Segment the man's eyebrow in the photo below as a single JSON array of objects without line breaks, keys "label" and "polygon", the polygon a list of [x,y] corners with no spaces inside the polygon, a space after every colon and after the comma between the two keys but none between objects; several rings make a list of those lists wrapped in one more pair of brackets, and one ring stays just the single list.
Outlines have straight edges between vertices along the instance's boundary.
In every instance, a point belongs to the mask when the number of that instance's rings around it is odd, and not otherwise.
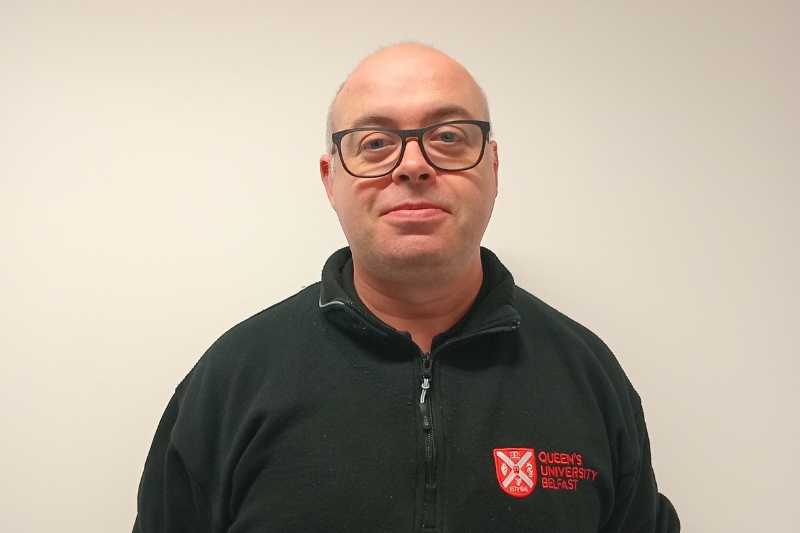
[{"label": "man's eyebrow", "polygon": [[450,105],[444,106],[426,114],[425,117],[426,121],[433,123],[441,120],[452,119],[474,119],[471,113],[465,108],[459,105],[454,104]]},{"label": "man's eyebrow", "polygon": [[[427,113],[423,117],[424,125],[429,125],[441,121],[449,119],[474,119],[471,113],[465,108],[459,105],[454,104],[441,107]],[[397,128],[398,122],[394,119],[384,115],[373,114],[360,117],[353,121],[350,128],[370,127],[370,126],[390,128]]]},{"label": "man's eyebrow", "polygon": [[381,115],[367,115],[358,118],[351,124],[350,128],[356,128],[373,126],[378,127],[394,128],[398,125],[394,120],[389,117]]}]

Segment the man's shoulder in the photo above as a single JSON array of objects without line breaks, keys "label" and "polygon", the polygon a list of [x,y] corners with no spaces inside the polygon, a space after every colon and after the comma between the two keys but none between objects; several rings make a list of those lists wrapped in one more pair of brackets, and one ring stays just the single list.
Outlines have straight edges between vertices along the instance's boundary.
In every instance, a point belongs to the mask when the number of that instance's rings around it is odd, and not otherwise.
[{"label": "man's shoulder", "polygon": [[571,333],[592,344],[599,343],[604,347],[606,346],[599,337],[582,324],[566,315],[519,286],[515,286],[515,295],[517,308],[524,320],[528,316],[528,324],[537,327],[546,328],[558,333]]},{"label": "man's shoulder", "polygon": [[223,334],[208,348],[187,377],[201,373],[210,373],[219,377],[238,372],[256,363],[260,365],[270,364],[270,354],[288,351],[296,339],[314,337],[309,333],[320,320],[319,307],[319,282],[304,288],[295,294],[238,323]]},{"label": "man's shoulder", "polygon": [[217,342],[236,342],[254,337],[260,338],[266,335],[281,335],[290,334],[302,329],[307,320],[314,320],[314,315],[319,309],[320,284],[317,282],[302,289],[293,295],[261,311],[237,324],[223,334]]},{"label": "man's shoulder", "polygon": [[619,392],[630,396],[631,402],[638,408],[640,401],[614,354],[602,339],[591,330],[520,287],[515,286],[515,293],[517,308],[521,318],[521,327],[522,333],[536,339],[536,344],[542,348],[542,354],[548,354],[561,360],[571,361],[570,366],[597,376],[601,375],[610,380]]}]

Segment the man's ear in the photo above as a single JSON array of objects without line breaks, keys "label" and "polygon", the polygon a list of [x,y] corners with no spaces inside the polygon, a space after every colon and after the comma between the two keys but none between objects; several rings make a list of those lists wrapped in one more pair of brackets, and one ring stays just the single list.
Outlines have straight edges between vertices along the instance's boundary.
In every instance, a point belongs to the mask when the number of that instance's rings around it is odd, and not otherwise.
[{"label": "man's ear", "polygon": [[490,141],[490,145],[492,149],[493,164],[493,168],[495,181],[496,190],[498,187],[498,175],[499,164],[498,147],[496,141]]},{"label": "man's ear", "polygon": [[320,174],[323,183],[331,206],[336,211],[333,189],[333,175],[334,165],[332,159],[333,155],[325,153],[320,158],[319,164]]}]

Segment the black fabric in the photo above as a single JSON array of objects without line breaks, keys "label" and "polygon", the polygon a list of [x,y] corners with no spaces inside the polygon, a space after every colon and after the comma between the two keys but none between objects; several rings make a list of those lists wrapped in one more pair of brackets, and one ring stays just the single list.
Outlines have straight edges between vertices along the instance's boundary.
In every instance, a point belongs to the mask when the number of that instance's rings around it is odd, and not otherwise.
[{"label": "black fabric", "polygon": [[[432,383],[428,394],[435,431],[435,486],[426,485],[428,433],[423,428],[420,406],[422,353],[407,335],[381,322],[360,304],[346,275],[350,252],[344,248],[327,260],[320,282],[243,322],[222,336],[206,353],[178,387],[159,425],[141,480],[135,532],[380,531],[391,532],[428,531],[455,532],[517,531],[616,532],[679,532],[678,518],[670,502],[658,492],[650,461],[650,448],[639,398],[608,348],[592,333],[514,285],[513,278],[492,253],[482,248],[484,284],[471,310],[454,328],[435,339],[432,351]],[[526,498],[513,497],[502,489],[495,464],[495,449],[533,448],[536,479]]]}]

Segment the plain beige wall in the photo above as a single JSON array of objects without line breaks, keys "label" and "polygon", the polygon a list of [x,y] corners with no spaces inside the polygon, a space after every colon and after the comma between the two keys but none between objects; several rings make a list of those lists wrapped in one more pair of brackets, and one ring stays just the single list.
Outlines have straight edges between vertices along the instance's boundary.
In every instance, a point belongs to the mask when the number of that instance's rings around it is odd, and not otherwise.
[{"label": "plain beige wall", "polygon": [[800,208],[800,2],[585,2],[471,1],[142,2],[1,0],[0,19],[0,531],[17,533],[130,531],[138,482],[153,433],[173,389],[209,345],[229,327],[318,279],[323,260],[345,242],[318,179],[317,162],[324,145],[325,110],[338,85],[361,57],[380,46],[411,38],[439,46],[469,67],[489,95],[500,154],[500,196],[485,242],[508,264],[518,283],[595,331],[612,347],[644,400],[660,489],[676,504],[687,532],[798,532],[800,452]]}]

